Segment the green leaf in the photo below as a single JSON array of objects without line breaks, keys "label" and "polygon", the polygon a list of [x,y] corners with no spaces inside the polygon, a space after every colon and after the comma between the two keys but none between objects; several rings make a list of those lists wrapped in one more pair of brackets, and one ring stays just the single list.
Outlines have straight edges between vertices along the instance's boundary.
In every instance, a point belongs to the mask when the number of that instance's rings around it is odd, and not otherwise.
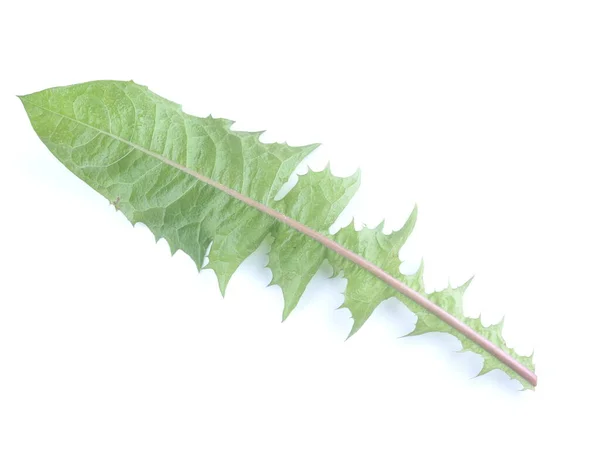
[{"label": "green leaf", "polygon": [[[184,113],[181,107],[132,82],[99,81],[46,90],[20,97],[37,134],[53,154],[71,171],[105,197],[133,223],[143,222],[158,239],[165,238],[173,253],[180,249],[190,256],[200,271],[210,245],[209,264],[205,267],[215,271],[223,295],[232,276],[243,261],[269,236],[273,236],[268,265],[273,274],[272,284],[280,285],[284,298],[283,319],[293,311],[313,276],[325,261],[329,262],[335,275],[342,274],[348,280],[343,307],[349,309],[354,321],[350,335],[356,333],[382,301],[395,296],[417,315],[416,329],[410,335],[434,332],[451,333],[462,343],[463,349],[483,356],[482,374],[498,368],[521,382],[525,388],[534,388],[524,378],[433,314],[343,255],[336,252],[283,222],[290,218],[327,236],[330,227],[359,187],[359,173],[347,178],[334,177],[328,168],[320,172],[308,171],[282,200],[276,200],[278,194],[297,166],[317,145],[294,147],[285,144],[260,142],[260,133],[233,131],[231,121],[211,117],[199,118]],[[364,228],[359,231],[351,224],[328,238],[367,260],[419,293],[425,294],[422,265],[416,274],[405,275],[400,272],[399,252],[415,225],[417,214],[416,207],[403,228],[388,235],[383,232],[383,223],[374,229]],[[464,317],[462,299],[469,281],[461,286],[430,294],[428,298],[533,371],[532,357],[523,357],[508,348],[501,335],[502,323],[485,328],[478,319]]]}]

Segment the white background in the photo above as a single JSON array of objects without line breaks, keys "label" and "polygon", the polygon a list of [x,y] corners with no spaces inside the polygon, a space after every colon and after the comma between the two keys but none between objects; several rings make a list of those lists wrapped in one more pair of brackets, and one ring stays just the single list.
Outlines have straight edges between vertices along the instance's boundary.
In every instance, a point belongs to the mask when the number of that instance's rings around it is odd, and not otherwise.
[{"label": "white background", "polygon": [[[0,126],[1,132],[0,197],[0,449],[256,449],[547,448],[597,448],[598,360],[599,179],[597,157],[600,141],[600,10],[596,1],[242,2],[31,1],[9,2],[0,7]],[[180,253],[171,258],[166,242],[155,244],[148,229],[134,228],[104,200],[59,164],[36,137],[15,95],[95,79],[131,79],[182,105],[188,113],[234,118],[238,130],[268,130],[263,140],[287,140],[290,144],[324,143],[299,170],[320,169],[331,159],[334,174],[347,175],[362,168],[362,189],[333,229],[355,218],[371,227],[386,217],[386,230],[399,228],[415,202],[420,210],[416,231],[401,253],[407,273],[424,257],[429,290],[475,278],[466,298],[467,313],[491,324],[506,314],[505,339],[521,353],[534,352],[540,384],[536,392],[518,392],[519,385],[498,371],[473,380],[482,362],[471,354],[457,354],[458,342],[447,336],[396,339],[412,329],[414,317],[396,302],[385,302],[356,336],[344,341],[351,325],[348,310],[337,310],[345,281],[319,275],[287,322],[280,323],[282,300],[279,287],[268,287],[265,250],[251,257],[233,278],[225,299],[221,299],[213,272],[196,273],[192,260]]]}]

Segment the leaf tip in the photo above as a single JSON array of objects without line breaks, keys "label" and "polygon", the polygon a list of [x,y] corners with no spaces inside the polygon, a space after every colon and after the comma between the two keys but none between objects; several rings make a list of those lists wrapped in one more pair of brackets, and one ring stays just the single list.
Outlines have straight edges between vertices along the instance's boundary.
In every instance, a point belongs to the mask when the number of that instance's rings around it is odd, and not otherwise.
[{"label": "leaf tip", "polygon": [[281,323],[285,322],[285,321],[289,316],[292,310],[292,309],[287,307],[287,305],[285,305],[283,310],[282,315]]},{"label": "leaf tip", "polygon": [[360,184],[362,175],[362,171],[358,167],[356,170],[349,178],[353,180],[357,183]]},{"label": "leaf tip", "polygon": [[348,341],[348,340],[359,330],[355,329],[354,324],[353,326],[349,333],[345,339],[344,342]]},{"label": "leaf tip", "polygon": [[418,216],[418,205],[416,202],[413,207],[413,209],[411,213],[411,216],[414,215],[416,221],[416,217]]},{"label": "leaf tip", "polygon": [[465,292],[472,282],[474,278],[474,275],[473,275],[465,282],[460,286],[455,289],[461,293],[459,294],[464,294]]},{"label": "leaf tip", "polygon": [[221,283],[217,283],[219,284],[219,291],[223,300],[225,297],[226,289],[226,285],[222,285]]},{"label": "leaf tip", "polygon": [[[299,150],[306,156],[307,156],[319,147],[321,146],[321,143],[312,143],[314,144],[310,144],[298,147],[296,148]],[[288,144],[283,143],[286,145]]]},{"label": "leaf tip", "polygon": [[404,244],[409,237],[413,231],[416,223],[418,213],[418,209],[416,203],[401,229],[395,233],[398,238],[400,246],[404,245]]},{"label": "leaf tip", "polygon": [[[226,289],[231,278],[231,275],[223,273],[219,270],[209,261],[202,269],[209,269],[213,270],[217,278],[217,282],[219,290],[221,294],[222,298],[225,298]],[[199,273],[201,269],[199,266]]]}]

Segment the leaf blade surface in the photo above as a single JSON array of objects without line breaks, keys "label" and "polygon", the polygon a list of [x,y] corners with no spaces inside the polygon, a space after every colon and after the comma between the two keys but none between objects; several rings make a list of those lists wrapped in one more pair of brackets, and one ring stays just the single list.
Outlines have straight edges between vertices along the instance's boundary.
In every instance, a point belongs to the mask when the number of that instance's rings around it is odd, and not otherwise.
[{"label": "leaf blade surface", "polygon": [[[309,171],[283,199],[275,200],[277,194],[298,165],[316,146],[291,147],[285,144],[266,144],[259,141],[260,133],[233,131],[229,120],[195,117],[184,113],[181,107],[132,82],[99,81],[48,90],[21,97],[34,129],[53,154],[71,171],[118,207],[132,223],[143,222],[159,238],[165,238],[174,252],[180,249],[189,255],[200,270],[211,242],[209,267],[216,272],[222,294],[238,266],[270,235],[274,236],[269,262],[274,284],[281,286],[284,297],[284,319],[291,313],[317,270],[327,259],[336,274],[342,273],[348,280],[343,306],[349,309],[354,320],[351,335],[358,331],[379,304],[390,297],[396,297],[418,316],[414,335],[432,332],[447,332],[457,337],[465,349],[483,356],[482,374],[494,369],[501,369],[528,388],[533,387],[528,381],[443,321],[350,260],[291,228],[263,210],[272,208],[285,217],[305,224],[324,235],[359,187],[359,174],[344,178],[334,177],[328,169],[321,172]],[[386,235],[381,227],[357,231],[352,223],[329,238],[343,247],[377,265],[392,276],[424,296],[423,267],[414,275],[401,274],[398,253],[413,229],[416,219],[416,208],[402,229]],[[480,320],[464,317],[461,300],[468,283],[429,294],[429,300],[446,310],[533,372],[532,357],[520,356],[506,345],[501,335],[502,324],[484,327]],[[240,200],[240,195],[264,207],[262,211]]]}]

